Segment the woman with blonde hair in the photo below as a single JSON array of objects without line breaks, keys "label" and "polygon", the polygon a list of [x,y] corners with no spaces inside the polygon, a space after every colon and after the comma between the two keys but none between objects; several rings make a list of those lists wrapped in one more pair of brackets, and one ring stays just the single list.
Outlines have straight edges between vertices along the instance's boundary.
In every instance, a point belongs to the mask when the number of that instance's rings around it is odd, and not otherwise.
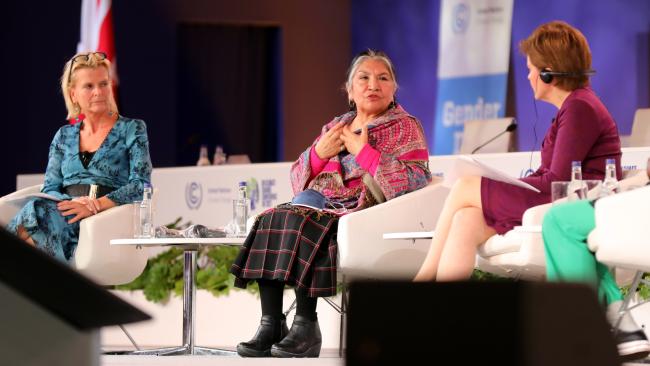
[{"label": "woman with blonde hair", "polygon": [[91,52],[74,55],[65,65],[61,81],[61,89],[71,123],[60,128],[51,143],[44,184],[41,191],[60,199],[59,203],[51,199],[39,198],[31,199],[10,222],[7,228],[28,243],[35,246],[62,261],[67,262],[73,256],[78,240],[80,220],[117,205],[129,203],[142,197],[143,185],[150,182],[151,164],[145,123],[141,120],[127,118],[119,115],[112,91],[111,64],[103,52]]}]

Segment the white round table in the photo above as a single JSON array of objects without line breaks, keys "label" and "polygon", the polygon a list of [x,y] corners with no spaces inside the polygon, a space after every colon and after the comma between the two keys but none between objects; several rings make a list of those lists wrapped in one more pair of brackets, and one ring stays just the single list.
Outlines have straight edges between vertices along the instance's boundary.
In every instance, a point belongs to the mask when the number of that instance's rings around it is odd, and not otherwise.
[{"label": "white round table", "polygon": [[184,282],[183,305],[183,346],[134,351],[129,354],[162,355],[236,355],[234,351],[205,347],[195,346],[194,341],[195,317],[195,287],[196,253],[202,247],[219,245],[236,246],[241,246],[246,238],[243,237],[229,237],[225,238],[161,238],[139,239],[113,239],[109,241],[111,245],[161,246],[179,247],[184,249],[184,265],[183,278]]}]

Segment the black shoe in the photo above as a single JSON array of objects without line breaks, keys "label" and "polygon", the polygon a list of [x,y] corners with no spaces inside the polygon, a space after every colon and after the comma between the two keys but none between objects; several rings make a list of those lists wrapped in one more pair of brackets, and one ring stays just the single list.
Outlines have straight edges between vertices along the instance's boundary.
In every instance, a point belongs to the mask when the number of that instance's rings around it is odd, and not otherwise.
[{"label": "black shoe", "polygon": [[296,314],[289,333],[278,343],[274,344],[271,348],[271,355],[275,357],[289,358],[292,357],[318,357],[320,353],[322,338],[320,328],[317,319],[312,320]]},{"label": "black shoe", "polygon": [[630,332],[619,330],[615,337],[619,355],[622,361],[631,361],[646,358],[650,353],[650,343],[643,330],[639,330]]},{"label": "black shoe", "polygon": [[254,337],[249,342],[242,342],[237,345],[237,353],[243,357],[271,357],[271,346],[275,343],[283,339],[289,332],[284,315],[278,318],[268,315],[264,315],[261,319],[260,324]]}]

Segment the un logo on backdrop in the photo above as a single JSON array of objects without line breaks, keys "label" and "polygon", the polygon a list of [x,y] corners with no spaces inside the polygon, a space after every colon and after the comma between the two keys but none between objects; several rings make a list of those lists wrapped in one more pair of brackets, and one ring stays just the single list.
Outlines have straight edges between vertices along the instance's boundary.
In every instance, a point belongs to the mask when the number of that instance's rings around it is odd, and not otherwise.
[{"label": "un logo on backdrop", "polygon": [[185,200],[188,208],[193,209],[198,209],[202,202],[202,193],[203,193],[201,184],[197,182],[191,182],[186,184],[185,193]]},{"label": "un logo on backdrop", "polygon": [[468,4],[462,3],[458,3],[453,9],[452,28],[454,33],[464,33],[467,29],[469,24],[470,18],[470,9]]}]

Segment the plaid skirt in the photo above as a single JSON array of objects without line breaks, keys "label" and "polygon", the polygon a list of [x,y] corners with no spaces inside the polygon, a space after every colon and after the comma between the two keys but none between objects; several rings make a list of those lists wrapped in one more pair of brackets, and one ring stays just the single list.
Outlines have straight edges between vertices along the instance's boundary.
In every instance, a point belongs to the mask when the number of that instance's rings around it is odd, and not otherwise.
[{"label": "plaid skirt", "polygon": [[249,280],[257,279],[278,280],[299,288],[305,289],[310,297],[324,297],[336,295],[337,232],[338,224],[338,216],[288,204],[282,204],[260,215],[252,228],[231,268],[231,272],[236,277],[235,286],[244,288]]}]

